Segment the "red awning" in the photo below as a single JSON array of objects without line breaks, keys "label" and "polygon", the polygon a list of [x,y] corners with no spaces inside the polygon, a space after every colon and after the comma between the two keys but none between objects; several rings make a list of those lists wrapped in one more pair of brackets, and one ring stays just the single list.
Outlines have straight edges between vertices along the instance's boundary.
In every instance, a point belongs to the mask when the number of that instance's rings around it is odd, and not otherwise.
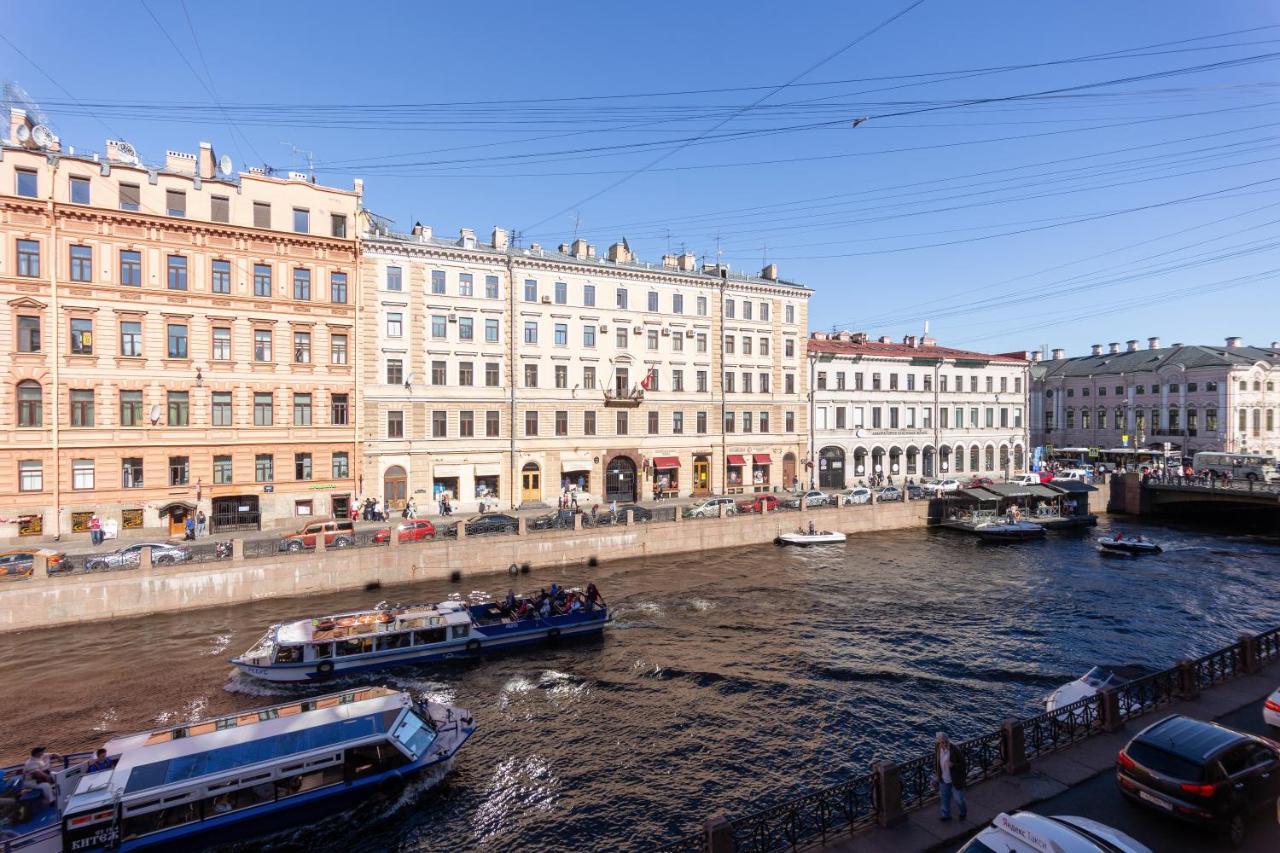
[{"label": "red awning", "polygon": [[743,455],[727,455],[727,465],[736,466],[741,466],[747,464]]},{"label": "red awning", "polygon": [[771,456],[768,454],[753,454],[753,462],[758,465],[767,465],[771,464]]},{"label": "red awning", "polygon": [[655,457],[653,464],[655,469],[670,469],[680,467],[678,457]]}]

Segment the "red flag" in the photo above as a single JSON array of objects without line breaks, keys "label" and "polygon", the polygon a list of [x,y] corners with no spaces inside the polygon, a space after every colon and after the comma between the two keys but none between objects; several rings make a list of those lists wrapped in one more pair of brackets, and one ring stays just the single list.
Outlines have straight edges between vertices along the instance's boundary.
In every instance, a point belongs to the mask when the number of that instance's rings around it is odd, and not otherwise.
[{"label": "red flag", "polygon": [[646,391],[649,390],[651,384],[654,377],[655,368],[650,370],[640,384],[642,389]]}]

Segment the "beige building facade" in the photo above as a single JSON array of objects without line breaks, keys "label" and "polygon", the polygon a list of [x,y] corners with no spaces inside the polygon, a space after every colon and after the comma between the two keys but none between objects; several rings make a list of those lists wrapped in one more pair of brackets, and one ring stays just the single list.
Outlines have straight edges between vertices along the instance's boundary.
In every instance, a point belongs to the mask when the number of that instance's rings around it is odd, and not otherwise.
[{"label": "beige building facade", "polygon": [[163,167],[146,167],[129,146],[109,140],[103,155],[75,154],[19,110],[12,110],[0,149],[0,343],[7,355],[0,390],[0,540],[83,531],[91,514],[120,529],[154,529],[159,536],[180,532],[187,516],[203,511],[213,532],[292,524],[300,517],[346,511],[356,491],[356,350],[357,215],[361,192],[318,186],[300,174],[278,177],[224,168],[206,142],[194,154],[169,151]]},{"label": "beige building facade", "polygon": [[362,493],[398,508],[411,499],[420,513],[435,512],[443,494],[460,510],[555,503],[567,491],[582,505],[678,496],[765,491],[794,480],[804,451],[806,382],[803,369],[809,289],[777,279],[776,267],[745,277],[713,265],[698,267],[692,255],[668,256],[659,265],[636,261],[624,240],[601,256],[582,239],[553,249],[511,247],[506,231],[496,228],[481,241],[467,228],[447,240],[418,225],[409,236],[373,230],[362,238],[361,433],[365,454]]}]

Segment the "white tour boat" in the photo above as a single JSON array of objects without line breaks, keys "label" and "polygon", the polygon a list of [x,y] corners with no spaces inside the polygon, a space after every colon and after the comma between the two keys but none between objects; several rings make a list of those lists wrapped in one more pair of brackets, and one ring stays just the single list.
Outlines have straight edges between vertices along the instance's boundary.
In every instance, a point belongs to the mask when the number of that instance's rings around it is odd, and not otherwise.
[{"label": "white tour boat", "polygon": [[806,546],[836,544],[846,542],[846,535],[838,531],[816,531],[812,532],[796,531],[779,535],[774,541],[776,545],[789,545]]}]

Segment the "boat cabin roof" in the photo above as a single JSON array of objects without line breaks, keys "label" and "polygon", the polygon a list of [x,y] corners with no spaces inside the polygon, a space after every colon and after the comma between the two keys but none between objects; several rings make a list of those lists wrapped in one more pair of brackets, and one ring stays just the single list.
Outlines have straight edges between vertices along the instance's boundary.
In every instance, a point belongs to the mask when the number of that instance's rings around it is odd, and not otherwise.
[{"label": "boat cabin roof", "polygon": [[105,744],[109,756],[120,756],[112,769],[83,776],[66,809],[90,808],[112,801],[113,791],[129,794],[177,784],[300,753],[343,744],[388,733],[403,709],[412,703],[408,694],[382,687],[371,687],[188,723],[177,727],[117,737]]},{"label": "boat cabin roof", "polygon": [[466,606],[460,602],[447,601],[436,605],[415,605],[399,608],[369,610],[301,620],[281,624],[276,631],[276,643],[286,645],[291,645],[330,641],[419,628],[426,628],[469,623],[470,617]]}]

